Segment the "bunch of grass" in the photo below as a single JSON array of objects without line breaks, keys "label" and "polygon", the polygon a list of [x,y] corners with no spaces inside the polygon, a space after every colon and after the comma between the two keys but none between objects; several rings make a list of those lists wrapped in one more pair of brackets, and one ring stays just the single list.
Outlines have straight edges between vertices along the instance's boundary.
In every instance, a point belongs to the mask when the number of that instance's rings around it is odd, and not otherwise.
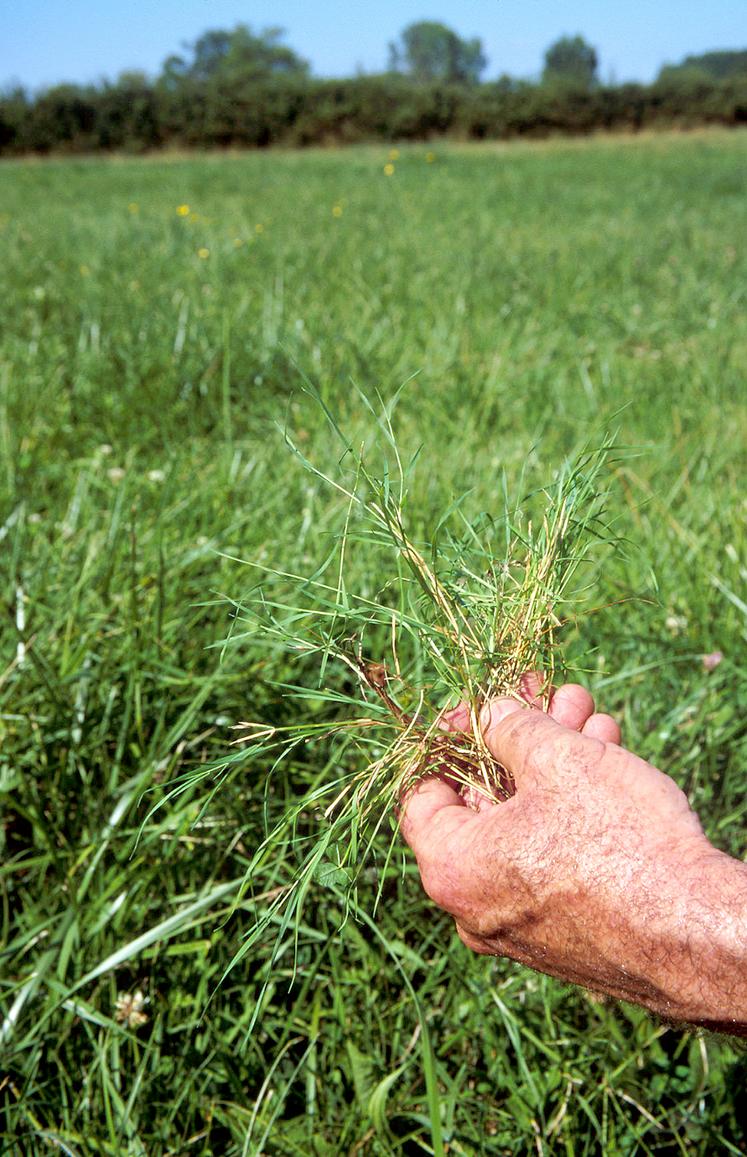
[{"label": "bunch of grass", "polygon": [[[279,823],[269,827],[247,870],[247,885],[290,843],[304,846],[301,871],[274,891],[233,963],[242,957],[272,921],[282,934],[292,921],[297,928],[302,904],[313,881],[342,889],[349,903],[358,876],[384,828],[391,833],[398,802],[425,774],[446,773],[471,802],[480,796],[499,803],[515,791],[510,774],[496,763],[485,744],[478,720],[482,706],[494,696],[519,696],[524,672],[543,672],[540,698],[545,704],[559,664],[557,632],[574,613],[584,585],[578,574],[593,544],[609,540],[602,483],[611,448],[610,440],[563,463],[551,484],[513,506],[503,485],[500,512],[467,517],[463,497],[452,504],[428,535],[416,537],[408,525],[408,488],[418,457],[403,462],[392,425],[392,404],[369,409],[379,435],[380,472],[370,470],[365,447],[356,449],[317,394],[342,452],[335,478],[306,459],[286,431],[286,441],[305,467],[345,496],[345,514],[332,552],[311,577],[248,562],[260,579],[246,599],[232,602],[236,643],[245,632],[267,649],[312,661],[318,667],[317,685],[281,684],[282,693],[295,697],[296,717],[285,726],[250,720],[238,723],[238,750],[219,766],[202,771],[215,776],[215,786],[248,765],[262,770],[268,786],[289,758],[324,741],[333,747],[311,786]],[[373,593],[354,592],[347,579],[351,550],[389,557],[388,577]],[[465,733],[443,729],[443,709],[464,703],[470,722]],[[301,836],[299,818],[317,820],[313,836]],[[347,678],[328,679],[335,665]]]}]

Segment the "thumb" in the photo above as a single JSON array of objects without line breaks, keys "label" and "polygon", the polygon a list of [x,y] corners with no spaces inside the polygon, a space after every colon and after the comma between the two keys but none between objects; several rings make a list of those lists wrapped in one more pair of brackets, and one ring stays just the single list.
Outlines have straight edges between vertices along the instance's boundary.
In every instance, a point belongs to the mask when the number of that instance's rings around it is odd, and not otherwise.
[{"label": "thumb", "polygon": [[546,780],[549,769],[562,773],[578,762],[587,763],[590,757],[598,758],[605,746],[600,741],[583,735],[556,722],[551,716],[536,708],[519,706],[514,700],[498,699],[486,705],[481,713],[481,724],[485,741],[493,757],[512,774],[518,788]]},{"label": "thumb", "polygon": [[400,818],[400,829],[404,838],[419,859],[426,853],[437,831],[440,837],[450,834],[475,817],[474,813],[467,808],[463,799],[445,780],[436,775],[422,780],[406,794],[403,800]]}]

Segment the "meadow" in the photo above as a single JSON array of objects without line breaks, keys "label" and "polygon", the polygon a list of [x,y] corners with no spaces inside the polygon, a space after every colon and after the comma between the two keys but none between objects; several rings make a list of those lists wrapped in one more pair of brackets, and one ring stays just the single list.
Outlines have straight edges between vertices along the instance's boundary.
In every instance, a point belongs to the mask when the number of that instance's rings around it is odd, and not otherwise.
[{"label": "meadow", "polygon": [[[266,791],[266,767],[250,762],[221,786],[209,768],[235,750],[233,725],[248,718],[287,723],[298,709],[283,685],[317,686],[318,666],[274,651],[257,629],[236,630],[235,609],[258,582],[241,558],[310,576],[329,554],[345,516],[345,500],[288,451],[285,430],[310,461],[331,470],[340,454],[322,413],[301,387],[308,381],[356,438],[370,438],[371,419],[361,396],[399,397],[393,420],[404,455],[419,453],[407,506],[413,528],[424,535],[457,497],[472,515],[502,507],[504,493],[546,485],[567,455],[613,431],[626,451],[610,468],[609,514],[621,542],[605,556],[562,644],[569,667],[622,722],[625,743],[672,774],[686,790],[716,845],[743,858],[747,831],[745,435],[746,134],[718,132],[523,144],[5,162],[0,168],[3,319],[0,355],[0,569],[3,599],[0,728],[0,1153],[89,1155],[530,1154],[744,1153],[747,1142],[747,1056],[733,1040],[667,1027],[632,1006],[605,1002],[503,960],[472,956],[421,891],[414,860],[400,848],[389,866],[374,920],[348,917],[333,880],[310,887],[299,924],[267,936],[230,969],[244,938],[298,869],[300,847],[319,821],[310,816],[245,883],[246,868],[265,832],[307,787],[336,770],[323,746],[300,747]],[[352,545],[350,580],[369,593],[382,584],[381,558]],[[370,912],[381,882],[374,869],[358,882],[361,910]],[[117,996],[141,991],[145,1003],[127,1009]],[[348,677],[330,665],[324,679],[333,688]],[[184,792],[169,791],[186,771],[194,776]]]}]

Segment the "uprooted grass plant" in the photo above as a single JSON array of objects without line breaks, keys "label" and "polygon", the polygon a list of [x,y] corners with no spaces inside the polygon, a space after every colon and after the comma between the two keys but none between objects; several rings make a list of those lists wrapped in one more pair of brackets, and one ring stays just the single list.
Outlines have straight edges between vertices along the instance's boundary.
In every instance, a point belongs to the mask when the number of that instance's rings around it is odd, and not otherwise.
[{"label": "uprooted grass plant", "polygon": [[[395,845],[391,839],[397,803],[426,773],[448,774],[469,802],[480,796],[498,803],[514,794],[512,776],[490,755],[478,724],[481,706],[495,696],[519,696],[525,671],[542,672],[541,700],[545,703],[558,665],[557,633],[567,620],[574,620],[587,576],[579,572],[594,546],[611,540],[604,518],[605,480],[612,440],[565,461],[549,485],[512,505],[505,484],[498,492],[499,509],[473,517],[465,513],[468,494],[453,502],[425,537],[409,528],[418,520],[408,501],[410,480],[418,466],[418,454],[404,462],[392,427],[392,404],[377,411],[366,401],[378,434],[377,450],[355,445],[317,394],[342,451],[335,474],[324,472],[303,455],[288,433],[285,440],[302,464],[343,496],[341,525],[325,561],[307,576],[244,559],[257,579],[247,597],[231,601],[236,627],[229,642],[236,646],[249,637],[271,652],[282,652],[312,677],[306,682],[283,683],[278,690],[296,703],[290,724],[253,720],[236,723],[238,749],[227,761],[198,773],[215,776],[215,789],[238,771],[266,777],[266,792],[298,749],[332,745],[311,786],[276,825],[270,826],[247,871],[247,887],[266,862],[291,840],[301,852],[301,871],[277,890],[232,963],[236,964],[274,921],[282,933],[298,921],[311,883],[342,888],[347,906],[355,905],[355,886],[362,868],[373,858],[386,864]],[[376,560],[377,573],[387,576],[380,587],[367,593],[353,589],[348,577],[349,560],[356,551]],[[443,708],[465,702],[470,722],[465,733],[443,728]],[[189,774],[174,790],[181,791],[195,783]],[[380,456],[378,474],[368,464],[374,452]]]}]

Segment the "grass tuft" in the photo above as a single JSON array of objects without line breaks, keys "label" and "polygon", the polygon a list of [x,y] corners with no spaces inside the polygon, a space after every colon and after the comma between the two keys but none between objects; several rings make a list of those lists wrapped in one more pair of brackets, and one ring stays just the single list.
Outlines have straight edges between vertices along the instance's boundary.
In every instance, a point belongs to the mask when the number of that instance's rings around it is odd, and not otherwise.
[{"label": "grass tuft", "polygon": [[[393,853],[391,822],[402,797],[435,768],[454,783],[472,807],[481,798],[500,803],[515,792],[512,776],[490,755],[479,724],[481,707],[496,696],[521,697],[527,672],[541,673],[535,698],[546,708],[553,679],[563,666],[557,636],[566,621],[576,619],[594,553],[613,538],[605,513],[613,439],[566,459],[549,485],[512,505],[504,488],[502,510],[470,518],[465,512],[468,496],[462,495],[422,538],[409,529],[410,486],[419,456],[404,464],[392,423],[393,403],[375,411],[375,436],[357,450],[315,389],[306,389],[320,405],[342,449],[334,475],[323,472],[303,455],[286,430],[286,441],[303,466],[343,496],[342,521],[331,551],[312,575],[298,575],[249,562],[262,578],[240,602],[232,602],[237,628],[232,637],[304,664],[309,681],[279,688],[290,701],[291,722],[281,725],[249,720],[236,724],[238,753],[212,768],[213,789],[256,767],[266,778],[264,794],[299,749],[328,745],[328,769],[267,833],[245,875],[250,888],[267,858],[279,853],[289,839],[300,846],[301,865],[259,917],[230,966],[234,966],[274,922],[279,940],[301,921],[304,900],[313,884],[338,887],[358,915],[356,884],[372,857],[388,861]],[[370,594],[355,590],[349,571],[349,558],[355,552],[382,558],[383,583]],[[461,704],[469,725],[459,732],[444,723],[444,709]],[[172,797],[192,788],[196,780],[189,772],[172,789]],[[377,473],[368,464],[375,449],[383,462]],[[311,813],[317,820],[311,831],[299,821]]]}]

